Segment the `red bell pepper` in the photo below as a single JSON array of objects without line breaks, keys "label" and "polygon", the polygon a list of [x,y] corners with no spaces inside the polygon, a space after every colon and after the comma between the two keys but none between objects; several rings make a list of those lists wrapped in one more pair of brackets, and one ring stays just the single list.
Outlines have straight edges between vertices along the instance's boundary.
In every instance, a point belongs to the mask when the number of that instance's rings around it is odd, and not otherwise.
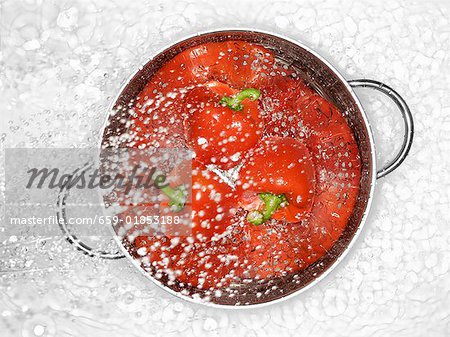
[{"label": "red bell pepper", "polygon": [[257,99],[261,96],[259,90],[250,88],[237,92],[227,85],[216,82],[211,82],[206,85],[194,88],[186,97],[186,118],[185,122],[186,136],[188,143],[195,153],[197,160],[205,164],[213,164],[222,169],[229,169],[242,159],[245,152],[257,143],[262,133],[262,125],[260,121]]},{"label": "red bell pepper", "polygon": [[299,222],[305,214],[312,208],[315,184],[315,170],[311,156],[306,146],[300,141],[293,138],[270,137],[264,139],[253,149],[249,151],[240,170],[237,187],[241,197],[241,204],[249,212],[246,220],[255,225],[260,225],[272,218],[283,219],[289,222]]},{"label": "red bell pepper", "polygon": [[204,84],[210,81],[219,81],[233,88],[259,87],[268,80],[274,61],[273,53],[262,46],[244,41],[223,41],[206,43],[191,47],[178,54],[166,63],[156,72],[142,91],[138,95],[134,109],[133,119],[130,123],[130,145],[136,147],[154,147],[175,148],[184,146],[182,109],[185,92],[194,86]]},{"label": "red bell pepper", "polygon": [[[191,191],[192,221],[191,233],[186,236],[172,236],[171,233],[176,233],[177,225],[173,224],[170,228],[166,227],[166,234],[142,235],[137,236],[134,242],[135,255],[148,256],[151,263],[151,267],[157,272],[163,271],[174,276],[181,282],[187,283],[199,288],[219,287],[228,284],[234,276],[234,271],[240,268],[234,257],[241,252],[235,232],[226,228],[231,225],[236,206],[236,199],[231,187],[226,184],[215,174],[209,171],[200,162],[192,161],[192,187]],[[189,203],[185,205],[186,195],[178,191],[183,191],[182,185],[173,185],[177,187],[168,187],[162,190],[167,199],[159,205],[163,216],[176,216],[181,209],[188,210]]]},{"label": "red bell pepper", "polygon": [[[218,238],[226,229],[237,208],[235,194],[230,186],[223,181],[218,175],[210,171],[202,164],[194,160],[192,163],[192,180],[191,192],[187,191],[182,183],[185,182],[187,177],[180,177],[188,171],[184,168],[177,170],[180,174],[176,173],[175,182],[168,186],[161,189],[161,191],[165,197],[163,201],[160,205],[162,215],[177,216],[181,210],[186,209],[190,206],[192,212],[190,230],[188,234],[184,228],[180,228],[182,232],[181,236],[191,236],[197,241],[202,242],[211,240],[215,237]],[[173,224],[169,227],[166,227],[166,235],[171,236],[180,232],[177,227],[179,224]],[[188,193],[191,194],[190,198],[186,198]]]}]

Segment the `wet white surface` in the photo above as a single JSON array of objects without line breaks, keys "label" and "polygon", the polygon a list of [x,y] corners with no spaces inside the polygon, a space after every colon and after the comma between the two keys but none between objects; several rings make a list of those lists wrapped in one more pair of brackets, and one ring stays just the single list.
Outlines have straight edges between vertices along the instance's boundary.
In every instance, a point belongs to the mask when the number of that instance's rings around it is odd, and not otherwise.
[{"label": "wet white surface", "polygon": [[[448,1],[323,1],[319,3],[315,1],[196,1],[158,2],[2,0],[0,14],[0,136],[0,147],[84,147],[97,145],[108,105],[128,77],[158,49],[186,35],[206,30],[232,26],[265,29],[299,40],[323,55],[348,78],[372,78],[385,82],[397,90],[409,104],[416,121],[415,143],[407,160],[399,169],[378,183],[373,208],[364,231],[351,252],[338,268],[317,286],[288,301],[264,308],[243,311],[211,309],[181,301],[159,289],[135,271],[128,261],[97,261],[81,255],[61,238],[22,241],[18,236],[0,244],[0,330],[2,336],[124,336],[166,335],[202,336],[208,333],[220,336],[256,336],[289,335],[330,336],[448,336],[450,332],[450,173],[450,114],[449,97],[450,7]],[[401,140],[402,123],[394,107],[380,96],[361,89],[359,94],[372,121],[379,151],[380,164],[392,157]],[[4,176],[0,175],[0,192],[4,192]]]}]

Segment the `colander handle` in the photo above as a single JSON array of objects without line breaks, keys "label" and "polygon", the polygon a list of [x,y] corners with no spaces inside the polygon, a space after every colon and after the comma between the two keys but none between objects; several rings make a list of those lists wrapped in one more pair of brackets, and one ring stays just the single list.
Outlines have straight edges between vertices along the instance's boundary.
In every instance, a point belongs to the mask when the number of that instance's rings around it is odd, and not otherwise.
[{"label": "colander handle", "polygon": [[394,102],[401,112],[404,123],[404,136],[401,148],[395,157],[379,170],[377,172],[377,179],[381,178],[392,172],[402,164],[409,152],[413,141],[414,127],[413,117],[410,110],[404,99],[394,90],[390,87],[383,83],[378,81],[367,79],[348,80],[349,85],[353,88],[361,87],[374,89],[386,95]]},{"label": "colander handle", "polygon": [[[70,189],[66,187],[69,184],[64,184],[61,188],[58,196],[57,203],[57,215],[58,223],[60,227],[68,242],[76,247],[80,251],[89,256],[93,257],[97,257],[105,259],[120,259],[126,256],[120,252],[108,252],[93,248],[88,245],[82,241],[74,234],[69,230],[66,214],[66,202]],[[80,169],[75,170],[72,174],[72,176],[79,174],[88,169],[92,165],[88,164]]]}]

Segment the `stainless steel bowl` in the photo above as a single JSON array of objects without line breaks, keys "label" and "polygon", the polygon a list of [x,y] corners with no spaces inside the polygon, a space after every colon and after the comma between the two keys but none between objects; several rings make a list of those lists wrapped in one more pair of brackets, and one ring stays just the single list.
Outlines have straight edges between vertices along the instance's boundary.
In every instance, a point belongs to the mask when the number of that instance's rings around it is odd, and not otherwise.
[{"label": "stainless steel bowl", "polygon": [[[321,56],[304,45],[291,39],[262,31],[234,29],[208,32],[188,37],[170,46],[159,53],[133,75],[111,106],[111,111],[116,112],[109,117],[104,131],[102,144],[108,144],[111,137],[116,137],[127,132],[123,119],[127,119],[129,106],[133,104],[133,100],[141,91],[157,70],[167,61],[188,48],[208,42],[216,42],[230,40],[240,40],[260,44],[273,51],[277,58],[293,66],[316,91],[336,105],[344,114],[353,131],[359,147],[362,165],[362,170],[359,195],[351,217],[343,233],[331,249],[319,260],[305,269],[295,274],[260,282],[250,283],[241,289],[235,297],[220,297],[204,304],[226,306],[235,305],[252,306],[275,302],[303,292],[317,283],[336,267],[353,245],[364,225],[372,201],[376,179],[383,177],[397,168],[407,156],[413,140],[413,120],[409,108],[399,94],[381,82],[365,79],[348,81],[331,65]],[[399,152],[387,165],[377,170],[373,136],[367,116],[354,91],[358,87],[365,87],[380,91],[394,101],[401,113],[404,121],[405,131],[403,143]],[[127,257],[153,281],[175,295],[192,301],[192,297],[181,295],[177,286],[167,286],[164,281],[156,280],[141,268],[140,264],[130,255],[122,240],[118,240],[121,251],[115,254],[96,250],[82,243],[65,226],[61,225],[69,240],[81,250],[89,255],[112,259]],[[65,191],[62,191],[60,201],[61,210],[59,215],[64,219],[64,207]],[[202,298],[201,291],[192,289],[192,293],[196,293]],[[270,292],[264,292],[270,287]],[[263,293],[258,298],[257,293]]]}]

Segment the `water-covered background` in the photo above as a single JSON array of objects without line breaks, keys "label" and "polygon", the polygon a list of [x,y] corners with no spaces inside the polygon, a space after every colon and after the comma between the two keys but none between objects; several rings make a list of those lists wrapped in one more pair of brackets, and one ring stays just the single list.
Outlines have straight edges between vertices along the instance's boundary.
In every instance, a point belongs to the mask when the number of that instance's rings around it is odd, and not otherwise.
[{"label": "water-covered background", "polygon": [[[132,73],[158,50],[189,34],[226,27],[260,28],[297,39],[323,55],[348,78],[373,78],[391,85],[407,100],[414,115],[416,124],[415,142],[407,161],[395,172],[378,182],[371,214],[359,240],[339,267],[317,286],[288,301],[256,310],[219,310],[188,303],[167,294],[143,277],[127,260],[104,261],[82,255],[61,237],[1,236],[6,222],[3,213],[0,228],[0,336],[164,336],[170,335],[261,336],[285,335],[308,336],[448,336],[450,332],[450,156],[450,106],[449,101],[450,73],[450,7],[448,1],[369,1],[265,1],[200,1],[0,0],[0,158],[4,159],[4,149],[11,147],[94,147],[98,145],[109,104]],[[380,95],[364,90],[357,90],[373,125],[380,165],[391,158],[402,140],[402,122],[394,106]],[[0,169],[0,192],[4,197],[5,177]]]}]

